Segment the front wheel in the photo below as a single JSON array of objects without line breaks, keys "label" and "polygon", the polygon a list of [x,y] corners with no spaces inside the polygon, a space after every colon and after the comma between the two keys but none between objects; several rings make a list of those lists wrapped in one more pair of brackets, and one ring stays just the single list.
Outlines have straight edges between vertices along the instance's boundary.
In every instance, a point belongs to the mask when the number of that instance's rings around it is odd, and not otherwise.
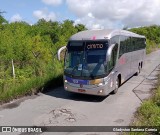
[{"label": "front wheel", "polygon": [[120,85],[119,78],[117,78],[116,81],[115,88],[112,93],[115,94],[117,93],[119,86]]}]

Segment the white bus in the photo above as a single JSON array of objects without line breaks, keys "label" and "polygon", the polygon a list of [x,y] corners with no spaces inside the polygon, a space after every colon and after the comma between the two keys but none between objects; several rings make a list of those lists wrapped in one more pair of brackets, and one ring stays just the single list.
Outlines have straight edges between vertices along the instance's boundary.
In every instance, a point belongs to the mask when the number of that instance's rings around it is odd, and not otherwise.
[{"label": "white bus", "polygon": [[87,94],[94,95],[105,96],[112,92],[113,93],[117,93],[118,87],[128,79],[135,74],[139,74],[143,66],[146,53],[146,41],[145,36],[139,35],[129,31],[113,29],[108,29],[106,30],[89,30],[80,32],[70,37],[67,46],[60,48],[58,52],[58,57],[60,60],[60,54],[62,50],[66,48],[65,58],[64,63],[64,89],[71,92]]}]

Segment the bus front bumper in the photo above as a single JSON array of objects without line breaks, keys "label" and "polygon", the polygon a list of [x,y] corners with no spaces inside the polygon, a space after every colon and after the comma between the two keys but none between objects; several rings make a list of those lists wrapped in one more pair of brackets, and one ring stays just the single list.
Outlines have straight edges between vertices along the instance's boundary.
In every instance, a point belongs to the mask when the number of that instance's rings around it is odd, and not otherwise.
[{"label": "bus front bumper", "polygon": [[108,95],[111,91],[112,90],[108,89],[108,86],[106,85],[96,87],[92,87],[88,86],[78,87],[78,85],[76,86],[72,86],[72,84],[66,83],[64,85],[64,89],[67,91],[77,93],[86,94],[91,95],[104,96]]}]

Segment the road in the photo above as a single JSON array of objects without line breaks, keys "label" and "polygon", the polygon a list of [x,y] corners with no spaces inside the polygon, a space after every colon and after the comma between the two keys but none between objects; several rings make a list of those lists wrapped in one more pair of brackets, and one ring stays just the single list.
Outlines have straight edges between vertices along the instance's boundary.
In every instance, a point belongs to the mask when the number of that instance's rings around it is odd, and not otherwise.
[{"label": "road", "polygon": [[[146,99],[150,95],[155,82],[157,73],[160,72],[160,50],[147,55],[144,67],[139,76],[134,76],[125,83],[120,87],[118,93],[114,95],[109,95],[106,97],[98,97],[94,96],[86,95],[75,94],[64,91],[63,87],[55,89],[50,92],[44,94],[40,93],[36,96],[27,97],[11,102],[11,103],[0,106],[0,126],[61,126],[120,126],[128,126],[134,118],[134,114],[145,98]],[[82,133],[84,132],[74,133],[69,132],[67,133],[62,132],[60,133],[40,133],[43,135],[49,134],[62,135],[99,135],[103,134],[105,135],[110,133]],[[116,134],[115,132],[109,134]]]}]

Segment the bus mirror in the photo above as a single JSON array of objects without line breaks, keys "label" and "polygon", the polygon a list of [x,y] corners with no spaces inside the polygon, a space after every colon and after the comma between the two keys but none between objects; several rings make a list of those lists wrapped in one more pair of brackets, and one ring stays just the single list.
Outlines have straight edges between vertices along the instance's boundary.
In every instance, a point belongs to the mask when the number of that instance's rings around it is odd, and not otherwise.
[{"label": "bus mirror", "polygon": [[57,57],[60,62],[60,55],[63,50],[66,49],[66,46],[64,46],[60,48],[57,53]]},{"label": "bus mirror", "polygon": [[112,44],[108,49],[107,54],[107,61],[110,61],[111,59],[112,51],[115,45],[116,44]]}]

